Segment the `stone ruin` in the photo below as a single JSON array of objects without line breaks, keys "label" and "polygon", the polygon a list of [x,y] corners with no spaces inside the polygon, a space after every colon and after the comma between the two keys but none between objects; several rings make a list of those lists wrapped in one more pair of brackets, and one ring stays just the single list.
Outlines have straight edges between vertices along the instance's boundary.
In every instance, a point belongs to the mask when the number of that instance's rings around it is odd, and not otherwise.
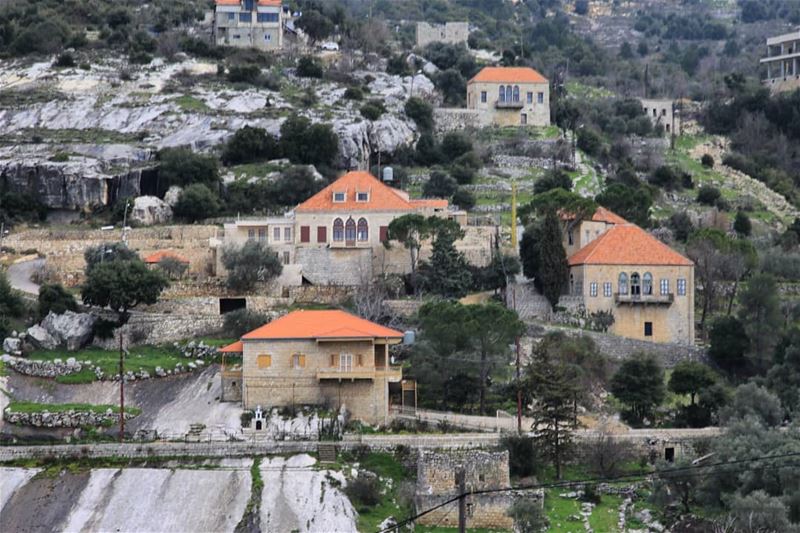
[{"label": "stone ruin", "polygon": [[[510,486],[509,451],[494,452],[477,450],[443,451],[421,450],[418,460],[417,483],[415,498],[416,511],[420,512],[437,506],[459,494],[458,472],[463,471],[466,491],[474,491],[506,488]],[[508,515],[508,510],[517,498],[524,496],[543,502],[543,492],[525,492],[506,491],[494,493],[466,496],[467,528],[481,528],[513,530],[514,526],[513,520]],[[416,523],[423,525],[453,527],[458,525],[458,502],[455,501],[419,518]]]}]

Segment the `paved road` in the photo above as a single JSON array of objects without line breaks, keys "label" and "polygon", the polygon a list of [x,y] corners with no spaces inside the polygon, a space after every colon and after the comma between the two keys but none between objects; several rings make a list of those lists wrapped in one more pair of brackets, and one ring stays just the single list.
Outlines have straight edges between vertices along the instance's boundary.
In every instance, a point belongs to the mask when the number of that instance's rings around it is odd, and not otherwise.
[{"label": "paved road", "polygon": [[12,288],[31,295],[38,295],[40,286],[31,281],[32,274],[41,266],[44,264],[45,260],[40,258],[21,262],[10,265],[7,272],[8,280]]}]

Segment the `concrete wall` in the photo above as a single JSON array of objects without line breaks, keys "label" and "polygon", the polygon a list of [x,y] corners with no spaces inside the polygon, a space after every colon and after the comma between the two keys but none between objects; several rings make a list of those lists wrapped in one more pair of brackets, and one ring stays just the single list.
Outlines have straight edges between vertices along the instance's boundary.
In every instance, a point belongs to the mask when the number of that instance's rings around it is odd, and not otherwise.
[{"label": "concrete wall", "polygon": [[[493,124],[499,126],[518,126],[522,125],[545,126],[550,125],[550,110],[549,83],[502,83],[470,82],[467,87],[467,108],[483,111],[491,116]],[[503,107],[498,107],[500,86],[519,87],[519,108]],[[532,102],[528,102],[528,93],[532,94]],[[543,99],[542,103],[537,102],[540,93]],[[482,92],[487,96],[483,102]]]},{"label": "concrete wall", "polygon": [[[277,50],[283,47],[282,12],[282,7],[269,7],[259,6],[256,11],[250,12],[251,21],[240,21],[240,13],[249,13],[243,9],[241,5],[226,6],[216,6],[214,25],[214,38],[216,44],[246,48],[253,47],[263,50]],[[277,22],[259,22],[256,15],[260,13],[269,13],[278,16]]]},{"label": "concrete wall", "polygon": [[417,22],[416,31],[416,46],[422,48],[433,42],[440,42],[452,44],[463,44],[467,46],[469,34],[469,26],[468,22],[448,22],[444,24],[432,24],[425,22]]}]

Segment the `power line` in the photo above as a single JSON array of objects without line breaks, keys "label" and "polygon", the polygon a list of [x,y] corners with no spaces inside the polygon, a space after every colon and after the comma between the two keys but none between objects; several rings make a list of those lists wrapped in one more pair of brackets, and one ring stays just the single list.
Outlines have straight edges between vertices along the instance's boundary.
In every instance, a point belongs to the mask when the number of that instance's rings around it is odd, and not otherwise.
[{"label": "power line", "polygon": [[[613,477],[587,478],[579,480],[560,481],[494,489],[486,489],[466,492],[414,515],[391,527],[380,531],[379,533],[388,533],[392,531],[399,531],[400,527],[404,526],[438,509],[453,503],[467,496],[489,494],[516,491],[524,491],[549,488],[569,487],[593,483],[635,481],[650,477],[663,477],[667,479],[673,479],[685,477],[689,477],[688,471],[694,471],[713,468],[794,457],[800,457],[800,452],[795,452],[764,457],[725,461],[703,465],[696,465],[656,470],[654,472],[619,476]],[[800,466],[800,463],[787,463],[778,465],[768,465],[767,468],[780,468],[794,466]],[[683,472],[683,475],[670,475]]]}]

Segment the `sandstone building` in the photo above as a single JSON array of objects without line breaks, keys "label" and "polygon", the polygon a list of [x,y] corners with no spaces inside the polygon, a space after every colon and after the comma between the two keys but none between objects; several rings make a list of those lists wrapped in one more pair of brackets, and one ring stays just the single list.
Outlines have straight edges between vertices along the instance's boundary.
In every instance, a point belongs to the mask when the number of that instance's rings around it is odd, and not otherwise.
[{"label": "sandstone building", "polygon": [[695,339],[694,324],[694,263],[634,224],[603,208],[599,208],[592,217],[578,222],[568,220],[563,242],[568,255],[569,273],[569,295],[580,300],[587,312],[611,311],[615,320],[609,332],[624,337],[661,343],[693,344]]},{"label": "sandstone building", "polygon": [[497,126],[518,126],[522,125],[549,126],[550,119],[549,81],[534,69],[526,67],[485,67],[467,83],[467,109],[480,111],[490,118],[488,122]]},{"label": "sandstone building", "polygon": [[283,14],[281,0],[216,0],[213,25],[214,41],[217,45],[222,45],[246,48],[256,48],[262,50],[277,50],[283,48]]},{"label": "sandstone building", "polygon": [[221,250],[227,244],[239,245],[249,240],[257,240],[266,244],[276,251],[284,264],[284,273],[278,282],[284,286],[309,285],[358,285],[373,278],[375,272],[404,273],[410,268],[407,252],[398,245],[388,249],[384,245],[389,225],[395,218],[412,213],[428,216],[450,217],[464,223],[466,214],[449,210],[449,201],[440,199],[411,199],[406,192],[391,187],[365,171],[353,171],[344,175],[282,217],[268,217],[251,220],[241,220],[224,225],[224,238],[212,240],[217,273],[222,273]]},{"label": "sandstone building", "polygon": [[759,61],[766,68],[766,76],[762,81],[773,92],[791,91],[800,88],[800,50],[800,30],[767,39],[767,55]]},{"label": "sandstone building", "polygon": [[356,418],[371,424],[387,424],[391,397],[398,406],[403,402],[403,388],[402,369],[390,365],[389,346],[401,342],[404,334],[338,310],[315,311],[305,310],[290,313],[244,335],[241,340],[222,349],[223,354],[242,354],[240,382],[243,408],[248,409],[308,405],[324,405],[336,410],[343,406]]},{"label": "sandstone building", "polygon": [[425,22],[417,22],[416,29],[416,46],[422,48],[434,42],[440,42],[450,44],[468,44],[469,30],[469,26],[468,22],[448,22],[444,24],[432,24]]}]

